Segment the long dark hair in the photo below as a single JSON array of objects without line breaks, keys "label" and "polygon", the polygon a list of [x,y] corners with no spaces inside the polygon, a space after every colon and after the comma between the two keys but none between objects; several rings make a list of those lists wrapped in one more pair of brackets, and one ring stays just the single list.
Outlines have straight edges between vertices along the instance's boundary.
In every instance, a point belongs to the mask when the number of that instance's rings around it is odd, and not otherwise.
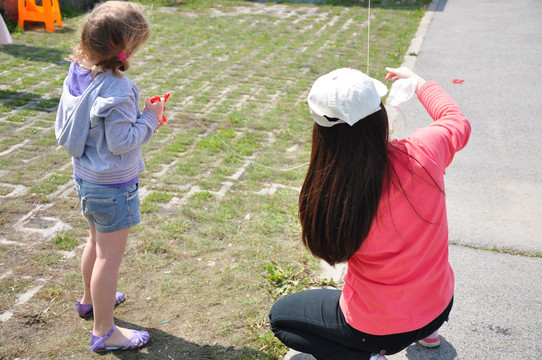
[{"label": "long dark hair", "polygon": [[381,110],[359,121],[352,126],[340,124],[330,127],[325,127],[315,124],[313,129],[311,159],[305,180],[301,190],[299,201],[299,213],[302,230],[303,243],[313,254],[332,265],[349,260],[359,248],[368,235],[377,212],[381,197],[390,183],[390,165],[388,155],[388,142],[389,130],[386,110],[381,103]]}]

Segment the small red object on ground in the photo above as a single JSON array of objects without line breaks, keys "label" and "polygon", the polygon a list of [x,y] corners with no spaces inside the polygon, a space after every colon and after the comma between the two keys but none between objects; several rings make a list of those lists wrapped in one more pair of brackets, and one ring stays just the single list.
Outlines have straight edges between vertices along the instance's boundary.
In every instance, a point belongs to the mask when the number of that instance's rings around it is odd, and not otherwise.
[{"label": "small red object on ground", "polygon": [[461,84],[465,81],[462,79],[454,79],[452,82],[455,84]]}]

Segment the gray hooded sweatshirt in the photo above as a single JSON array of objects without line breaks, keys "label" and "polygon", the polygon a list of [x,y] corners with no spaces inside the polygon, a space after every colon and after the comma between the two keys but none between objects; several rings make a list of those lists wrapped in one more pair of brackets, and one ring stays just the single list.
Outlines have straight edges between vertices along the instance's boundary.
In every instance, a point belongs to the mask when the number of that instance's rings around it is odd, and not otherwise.
[{"label": "gray hooded sweatshirt", "polygon": [[127,77],[118,78],[109,71],[97,75],[83,93],[79,96],[73,96],[68,89],[69,75],[64,81],[62,97],[59,104],[55,126],[55,134],[59,144],[66,147],[68,152],[72,157],[75,176],[91,183],[106,185],[125,183],[137,178],[139,173],[146,170],[141,152],[141,146],[151,138],[160,121],[151,110],[145,110],[141,113],[139,107],[139,88]]}]

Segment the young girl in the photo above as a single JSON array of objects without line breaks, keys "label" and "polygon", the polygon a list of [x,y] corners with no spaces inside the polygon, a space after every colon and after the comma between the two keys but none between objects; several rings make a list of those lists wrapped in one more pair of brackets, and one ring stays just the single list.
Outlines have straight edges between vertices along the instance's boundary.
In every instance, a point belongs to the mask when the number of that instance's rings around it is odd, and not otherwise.
[{"label": "young girl", "polygon": [[417,83],[417,96],[435,122],[418,130],[407,139],[388,142],[388,118],[380,99],[385,93],[375,81],[358,70],[341,68],[323,76],[314,83],[308,98],[309,107],[316,123],[313,129],[311,160],[299,199],[299,209],[303,242],[314,255],[332,264],[349,261],[343,290],[322,289],[303,291],[278,300],[270,311],[271,331],[288,347],[313,355],[318,359],[386,360],[384,355],[397,353],[416,341],[427,347],[437,346],[439,342],[437,331],[449,315],[453,303],[454,275],[448,260],[448,235],[444,187],[444,172],[456,153],[466,145],[471,131],[470,125],[453,99],[434,81],[427,82],[406,68],[388,69],[386,80],[410,79]]},{"label": "young girl", "polygon": [[89,224],[90,234],[80,262],[84,287],[83,298],[76,304],[78,312],[82,317],[94,315],[94,324],[90,339],[91,351],[134,349],[144,346],[150,339],[148,332],[115,327],[113,317],[114,306],[124,300],[124,294],[116,292],[120,265],[131,227],[141,222],[138,193],[138,174],[145,169],[141,148],[152,136],[161,123],[163,103],[159,101],[153,103],[146,97],[143,112],[139,111],[139,88],[122,74],[130,68],[130,58],[149,37],[149,26],[139,6],[131,2],[109,1],[97,6],[86,18],[81,25],[81,39],[72,56],[68,75],[65,80],[56,120],[55,131],[59,144],[65,146],[72,157],[75,186],[84,214]]}]

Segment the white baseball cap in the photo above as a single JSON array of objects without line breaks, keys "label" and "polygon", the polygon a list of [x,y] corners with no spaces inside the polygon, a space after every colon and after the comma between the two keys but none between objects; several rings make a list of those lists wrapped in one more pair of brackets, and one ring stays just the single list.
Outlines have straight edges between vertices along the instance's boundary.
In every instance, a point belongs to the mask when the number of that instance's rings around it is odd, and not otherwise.
[{"label": "white baseball cap", "polygon": [[325,127],[329,127],[341,123],[346,123],[351,126],[360,120],[380,110],[381,98],[387,94],[387,87],[381,82],[368,76],[359,70],[351,68],[341,68],[322,76],[315,81],[308,95],[308,102],[310,110],[317,124]]}]

